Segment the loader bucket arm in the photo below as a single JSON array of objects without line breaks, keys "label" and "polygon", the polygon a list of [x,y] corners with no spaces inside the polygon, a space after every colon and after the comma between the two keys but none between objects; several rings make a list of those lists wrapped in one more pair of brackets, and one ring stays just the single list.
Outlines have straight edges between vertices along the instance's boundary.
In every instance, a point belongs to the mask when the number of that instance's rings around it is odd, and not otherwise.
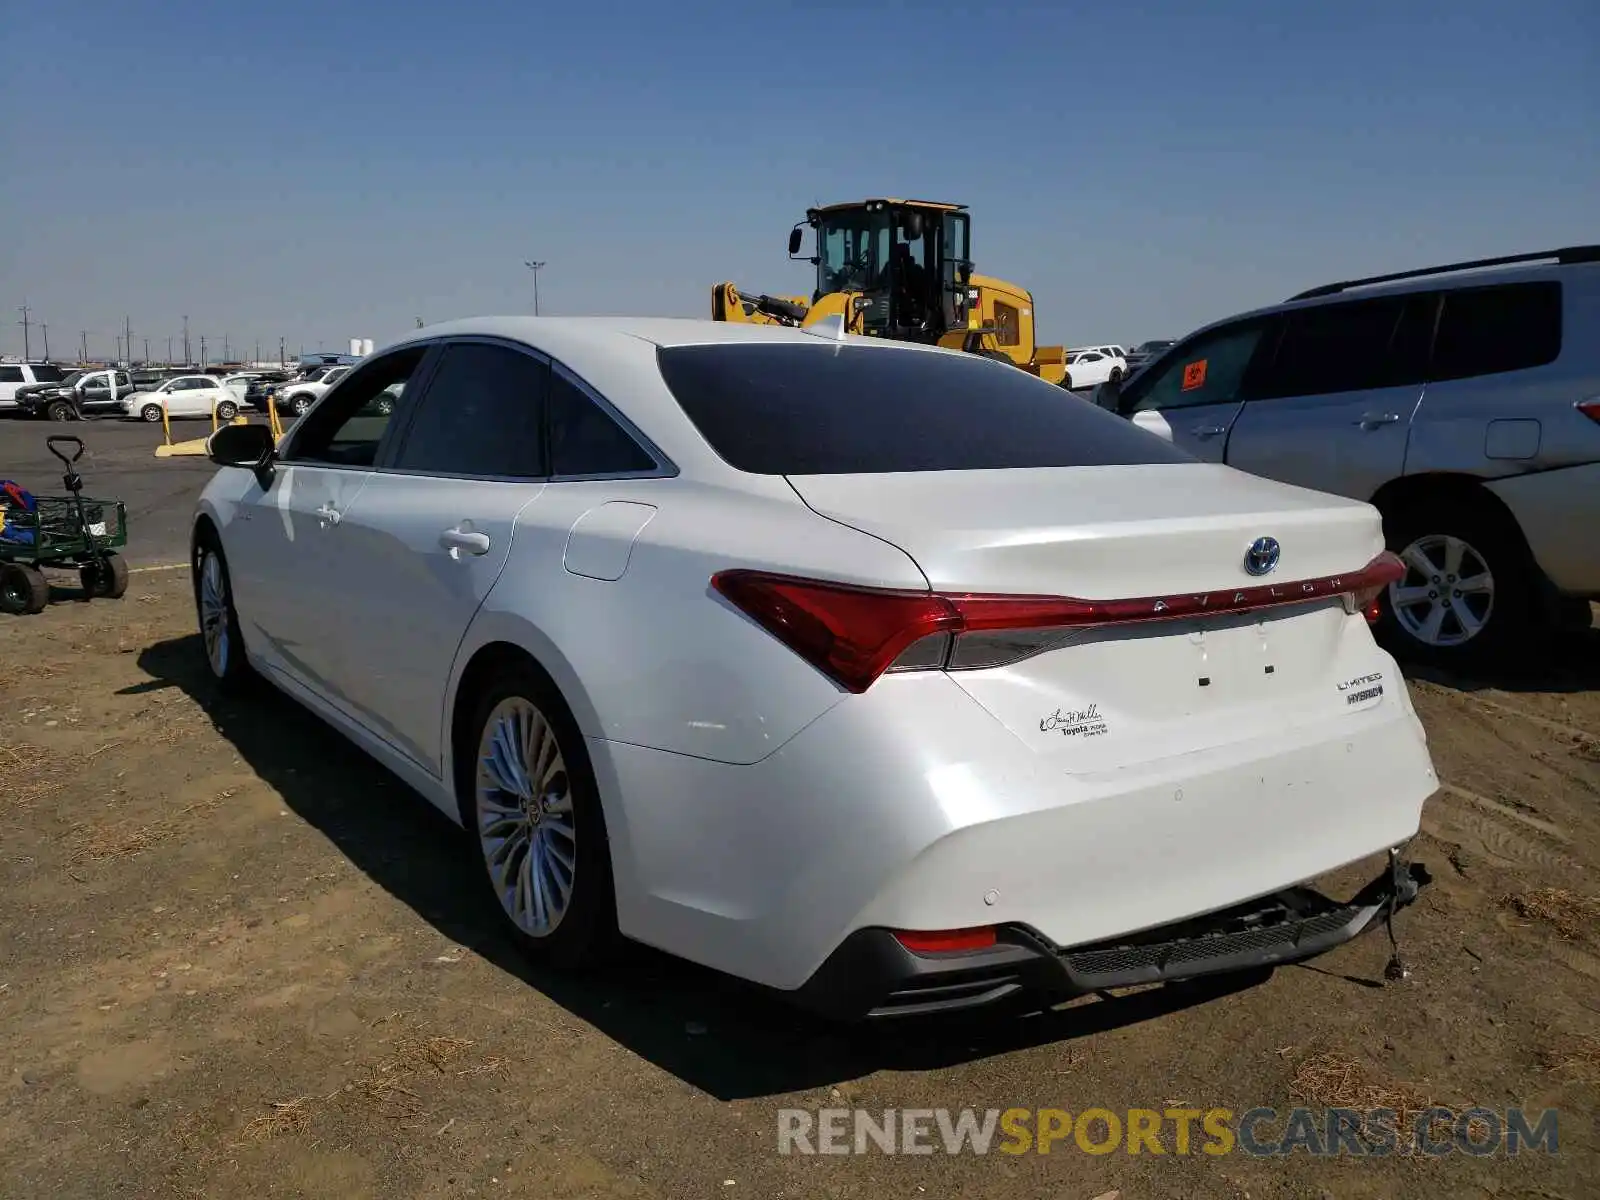
[{"label": "loader bucket arm", "polygon": [[713,288],[712,320],[799,326],[805,321],[810,307],[806,297],[783,297],[764,294],[753,295],[743,294],[732,282],[723,282]]}]

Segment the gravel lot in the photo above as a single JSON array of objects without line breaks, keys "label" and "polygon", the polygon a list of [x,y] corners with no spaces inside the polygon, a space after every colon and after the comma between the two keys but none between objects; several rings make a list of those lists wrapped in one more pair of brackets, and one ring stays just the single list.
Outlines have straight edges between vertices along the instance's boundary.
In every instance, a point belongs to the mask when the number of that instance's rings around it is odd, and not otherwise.
[{"label": "gravel lot", "polygon": [[[1386,986],[1382,934],[1235,990],[1164,989],[1091,1000],[1041,1016],[842,1031],[815,1024],[725,979],[640,949],[600,976],[566,980],[530,968],[500,939],[471,882],[469,849],[452,825],[317,721],[271,693],[223,701],[207,683],[184,571],[140,571],[123,601],[63,599],[39,616],[0,619],[0,1195],[13,1196],[1031,1197],[1577,1197],[1595,1194],[1600,1060],[1600,633],[1579,634],[1518,678],[1412,680],[1444,787],[1428,805],[1418,852],[1436,881],[1398,923],[1412,978]],[[1321,1160],[1083,1152],[1066,1142],[1049,1155],[784,1157],[776,1151],[779,1108],[1230,1107],[1393,1102],[1561,1109],[1559,1155]],[[201,461],[150,458],[159,432],[111,421],[64,427],[0,420],[0,475],[48,491],[58,475],[42,438],[60,430],[84,436],[89,489],[129,500],[136,566],[182,562],[189,505],[211,469]]]}]

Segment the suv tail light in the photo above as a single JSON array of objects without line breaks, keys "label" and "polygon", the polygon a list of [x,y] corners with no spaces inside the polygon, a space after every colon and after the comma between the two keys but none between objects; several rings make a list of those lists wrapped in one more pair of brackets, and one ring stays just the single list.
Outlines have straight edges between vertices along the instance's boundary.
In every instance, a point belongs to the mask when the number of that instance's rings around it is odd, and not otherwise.
[{"label": "suv tail light", "polygon": [[1215,592],[1127,599],[1089,600],[1070,597],[939,593],[871,588],[742,569],[719,572],[711,578],[711,586],[790,649],[852,693],[862,693],[887,671],[981,669],[1018,661],[1063,643],[1078,631],[1100,627],[1240,613],[1342,598],[1347,612],[1369,612],[1386,587],[1402,578],[1406,569],[1396,556],[1386,551],[1355,573]]}]

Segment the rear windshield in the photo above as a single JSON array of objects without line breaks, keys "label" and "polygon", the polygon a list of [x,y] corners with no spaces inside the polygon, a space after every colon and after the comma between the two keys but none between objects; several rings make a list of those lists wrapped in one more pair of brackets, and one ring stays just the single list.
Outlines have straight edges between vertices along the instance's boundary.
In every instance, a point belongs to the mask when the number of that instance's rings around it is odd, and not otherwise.
[{"label": "rear windshield", "polygon": [[657,353],[664,379],[686,414],[716,452],[737,470],[766,475],[845,474],[1190,462],[1193,458],[1164,440],[1021,369],[975,355],[935,354],[889,348],[833,345],[721,344],[664,348]]}]

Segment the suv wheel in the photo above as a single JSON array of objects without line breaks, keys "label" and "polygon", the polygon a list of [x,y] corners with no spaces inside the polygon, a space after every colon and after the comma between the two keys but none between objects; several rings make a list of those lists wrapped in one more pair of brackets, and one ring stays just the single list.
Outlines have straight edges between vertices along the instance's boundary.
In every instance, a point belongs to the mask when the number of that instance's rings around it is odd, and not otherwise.
[{"label": "suv wheel", "polygon": [[1396,514],[1387,524],[1389,546],[1406,564],[1407,574],[1387,591],[1379,628],[1398,655],[1445,666],[1477,662],[1503,654],[1528,633],[1536,607],[1536,568],[1514,523],[1498,509],[1467,492],[1430,498]]},{"label": "suv wheel", "polygon": [[312,405],[312,398],[304,393],[291,398],[290,409],[294,416],[298,417],[304,415]]}]

